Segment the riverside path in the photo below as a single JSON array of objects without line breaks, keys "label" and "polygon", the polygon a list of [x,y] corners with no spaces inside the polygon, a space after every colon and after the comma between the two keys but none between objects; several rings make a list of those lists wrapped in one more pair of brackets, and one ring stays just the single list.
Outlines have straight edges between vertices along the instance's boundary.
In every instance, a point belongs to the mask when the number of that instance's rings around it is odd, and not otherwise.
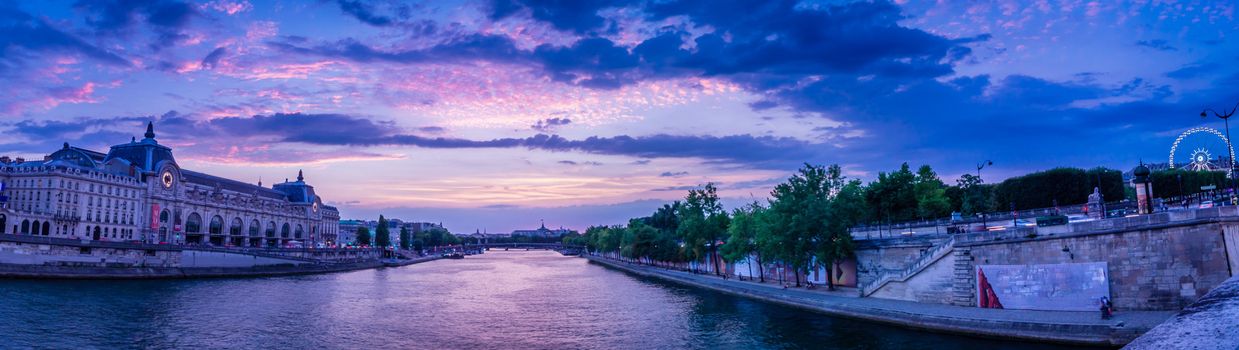
[{"label": "riverside path", "polygon": [[807,309],[836,316],[855,318],[919,329],[977,336],[1079,345],[1118,346],[1126,344],[1174,315],[1174,311],[1118,311],[1110,320],[1101,320],[1099,312],[1048,311],[992,309],[921,303],[906,301],[858,297],[855,292],[831,292],[798,288],[783,289],[780,285],[747,281],[725,280],[713,275],[698,274],[618,261],[595,256],[585,256],[590,260],[599,264],[636,274]]}]

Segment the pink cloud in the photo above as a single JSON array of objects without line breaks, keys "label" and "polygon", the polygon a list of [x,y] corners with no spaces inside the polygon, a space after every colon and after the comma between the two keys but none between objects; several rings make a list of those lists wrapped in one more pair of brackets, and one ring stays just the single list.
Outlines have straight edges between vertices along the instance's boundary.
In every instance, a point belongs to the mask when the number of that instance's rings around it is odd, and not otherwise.
[{"label": "pink cloud", "polygon": [[247,11],[252,9],[252,5],[246,0],[215,0],[202,5],[202,8],[207,9],[211,9],[231,15]]}]

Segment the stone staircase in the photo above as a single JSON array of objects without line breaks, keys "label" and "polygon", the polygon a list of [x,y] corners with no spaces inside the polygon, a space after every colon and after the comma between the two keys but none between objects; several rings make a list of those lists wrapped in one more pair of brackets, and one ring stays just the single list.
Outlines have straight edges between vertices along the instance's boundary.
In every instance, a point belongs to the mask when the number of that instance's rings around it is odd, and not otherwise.
[{"label": "stone staircase", "polygon": [[927,250],[911,264],[906,268],[902,270],[884,272],[871,282],[859,287],[860,297],[867,297],[883,287],[888,283],[894,281],[904,281],[920,272],[952,251],[954,247],[955,237],[951,236],[948,240]]}]

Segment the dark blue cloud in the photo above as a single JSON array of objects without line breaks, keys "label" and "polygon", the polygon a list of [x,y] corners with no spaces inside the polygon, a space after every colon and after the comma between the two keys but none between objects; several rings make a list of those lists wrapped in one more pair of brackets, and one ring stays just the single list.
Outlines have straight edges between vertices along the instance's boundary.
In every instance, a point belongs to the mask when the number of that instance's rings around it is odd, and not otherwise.
[{"label": "dark blue cloud", "polygon": [[528,53],[518,49],[508,37],[480,34],[469,34],[447,40],[433,47],[422,49],[389,51],[377,49],[353,39],[346,39],[335,42],[315,45],[305,45],[308,40],[298,37],[286,37],[267,43],[271,46],[287,52],[325,57],[342,58],[360,62],[388,62],[401,63],[503,61],[520,61],[528,57]]},{"label": "dark blue cloud", "polygon": [[518,13],[523,10],[528,10],[532,18],[549,23],[558,30],[580,34],[585,34],[615,31],[615,23],[600,16],[598,12],[603,9],[607,8],[628,6],[633,1],[593,0],[576,0],[568,1],[546,0],[495,0],[490,2],[490,19],[499,20]]},{"label": "dark blue cloud", "polygon": [[1221,67],[1219,64],[1211,62],[1206,62],[1204,63],[1190,64],[1164,74],[1168,77],[1178,79],[1191,79],[1201,77],[1217,71]]},{"label": "dark blue cloud", "polygon": [[[935,78],[953,73],[952,63],[968,55],[971,50],[964,45],[989,37],[949,39],[896,23],[903,18],[897,6],[886,2],[861,2],[815,9],[799,7],[795,1],[749,2],[673,1],[646,4],[650,20],[662,20],[672,16],[686,16],[696,24],[714,26],[715,32],[697,37],[690,45],[688,32],[670,28],[630,48],[603,37],[587,36],[566,46],[543,44],[532,50],[521,50],[506,37],[480,34],[461,35],[431,47],[408,50],[379,49],[353,39],[316,44],[300,38],[285,38],[270,44],[288,52],[349,59],[360,62],[384,61],[405,63],[490,61],[535,65],[554,81],[598,89],[613,89],[643,80],[705,75],[729,77],[756,91],[772,90],[792,85],[809,75],[851,76],[879,75],[912,79]],[[498,17],[511,15],[515,9],[532,7],[534,12],[587,14],[609,6],[587,2],[553,5],[523,2],[518,4],[503,1],[492,4]],[[589,20],[585,24],[571,28],[598,28],[597,20]],[[568,26],[569,22],[541,19]]]},{"label": "dark blue cloud", "polygon": [[186,38],[182,31],[189,23],[192,18],[200,14],[194,5],[183,1],[173,0],[109,0],[82,0],[73,6],[84,13],[86,23],[103,35],[124,35],[133,30],[139,22],[148,25],[157,33],[157,39],[148,46],[155,51],[172,46],[175,42]]},{"label": "dark blue cloud", "polygon": [[110,65],[127,67],[131,65],[129,61],[112,52],[88,43],[73,35],[56,28],[42,19],[36,18],[17,9],[0,4],[0,65],[0,69],[18,66],[22,61],[32,58],[34,54],[49,52],[63,53],[80,55]]},{"label": "dark blue cloud", "polygon": [[542,132],[546,132],[554,130],[556,127],[570,124],[571,120],[568,118],[560,118],[557,117],[553,118],[548,118],[544,120],[540,120],[531,126],[532,129]]},{"label": "dark blue cloud", "polygon": [[667,171],[660,174],[660,177],[677,177],[682,176],[690,174],[686,171],[674,172]]},{"label": "dark blue cloud", "polygon": [[[155,120],[157,132],[171,139],[182,138],[232,140],[227,142],[270,142],[299,143],[334,146],[409,146],[446,149],[519,148],[553,152],[577,152],[645,158],[701,158],[711,163],[728,164],[744,167],[784,167],[815,157],[821,146],[786,137],[740,135],[718,136],[670,135],[631,136],[623,135],[605,137],[596,136],[577,140],[570,140],[557,135],[539,134],[523,138],[501,138],[486,140],[475,140],[445,137],[431,137],[405,133],[393,123],[340,114],[280,114],[217,118],[202,121],[173,111],[157,118],[152,117],[83,119],[70,122],[40,122],[24,121],[12,124],[14,134],[35,138],[67,140],[73,131],[116,125],[128,125],[147,120]],[[601,165],[592,161],[581,162],[563,161],[563,164]]]},{"label": "dark blue cloud", "polygon": [[407,4],[391,3],[384,3],[392,15],[379,14],[374,3],[369,1],[355,0],[336,0],[337,3],[343,12],[366,24],[382,27],[396,25],[410,18],[413,8]]},{"label": "dark blue cloud", "polygon": [[1177,51],[1178,49],[1170,44],[1168,41],[1160,39],[1156,39],[1154,40],[1140,40],[1135,43],[1138,47],[1139,46],[1150,48],[1155,50],[1164,51]]},{"label": "dark blue cloud", "polygon": [[220,60],[225,55],[227,51],[225,47],[218,47],[210,52],[207,56],[205,56],[201,62],[201,66],[208,69],[214,69]]}]

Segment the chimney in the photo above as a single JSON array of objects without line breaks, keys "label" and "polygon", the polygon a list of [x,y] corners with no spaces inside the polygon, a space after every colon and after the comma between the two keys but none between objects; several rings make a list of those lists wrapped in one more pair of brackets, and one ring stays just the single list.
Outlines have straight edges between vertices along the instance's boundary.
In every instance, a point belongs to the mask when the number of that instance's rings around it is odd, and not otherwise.
[{"label": "chimney", "polygon": [[21,164],[25,162],[25,159],[22,157],[17,157],[14,163],[17,164]]},{"label": "chimney", "polygon": [[7,164],[11,162],[13,160],[8,156],[0,156],[0,164]]}]

